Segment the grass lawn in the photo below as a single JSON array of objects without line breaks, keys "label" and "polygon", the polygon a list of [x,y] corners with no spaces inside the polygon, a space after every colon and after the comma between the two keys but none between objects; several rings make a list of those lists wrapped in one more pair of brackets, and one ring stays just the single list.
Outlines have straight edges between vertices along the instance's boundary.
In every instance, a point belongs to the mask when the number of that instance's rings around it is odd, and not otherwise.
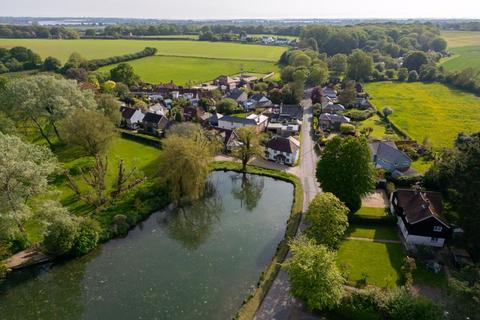
[{"label": "grass lawn", "polygon": [[360,281],[366,277],[366,284],[373,285],[380,287],[395,287],[399,285],[401,280],[400,270],[404,256],[403,247],[399,244],[389,244],[374,242],[351,240],[345,240],[340,246],[337,257],[337,264],[347,273],[348,282],[353,285]]},{"label": "grass lawn", "polygon": [[287,48],[278,46],[270,46],[217,42],[167,40],[163,41],[149,40],[106,40],[102,39],[96,40],[91,39],[73,40],[28,39],[0,39],[0,47],[26,46],[44,58],[48,56],[53,56],[65,62],[72,52],[78,52],[87,59],[104,58],[137,52],[147,47],[156,47],[159,55],[197,57],[227,59],[268,61],[273,62],[277,62],[282,54]]},{"label": "grass lawn", "polygon": [[470,31],[446,31],[441,34],[444,37],[448,44],[448,50],[453,53],[453,56],[442,59],[439,63],[447,70],[460,70],[468,68],[474,68],[480,71],[480,32]]},{"label": "grass lawn", "polygon": [[389,140],[399,140],[398,135],[394,132],[387,132],[385,127],[386,123],[377,115],[375,115],[363,121],[357,123],[357,127],[359,131],[365,128],[369,127],[374,128],[370,135],[370,139]]},{"label": "grass lawn", "polygon": [[372,224],[366,225],[368,224],[351,223],[346,233],[346,237],[354,237],[372,239],[395,240],[399,240],[395,225],[384,225]]},{"label": "grass lawn", "polygon": [[[128,62],[134,69],[137,74],[145,81],[151,83],[169,82],[172,81],[180,85],[188,84],[189,81],[195,84],[212,80],[222,74],[232,75],[238,73],[243,69],[246,72],[261,73],[266,74],[273,71],[278,76],[279,72],[279,68],[275,62],[248,60],[212,59],[208,58],[191,58],[167,56],[154,56]],[[106,71],[116,66],[112,65],[100,69],[100,71]]]},{"label": "grass lawn", "polygon": [[411,167],[417,171],[418,173],[423,174],[430,169],[434,162],[433,160],[429,161],[425,161],[423,158],[419,158],[411,163]]},{"label": "grass lawn", "polygon": [[446,147],[452,147],[454,140],[459,132],[471,133],[480,130],[480,98],[460,90],[453,89],[438,83],[419,83],[376,82],[367,84],[366,89],[372,97],[372,102],[378,109],[389,105],[393,110],[393,114],[389,117],[392,122],[414,139],[421,143],[425,137],[428,137],[433,148],[437,150]]},{"label": "grass lawn", "polygon": [[365,207],[362,207],[362,208],[358,210],[355,214],[355,215],[369,217],[375,218],[386,217],[388,208]]}]

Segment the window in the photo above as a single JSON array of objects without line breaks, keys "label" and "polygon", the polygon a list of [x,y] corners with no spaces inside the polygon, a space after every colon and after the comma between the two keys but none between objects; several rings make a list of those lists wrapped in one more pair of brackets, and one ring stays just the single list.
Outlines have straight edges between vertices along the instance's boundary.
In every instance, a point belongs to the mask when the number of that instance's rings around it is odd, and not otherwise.
[{"label": "window", "polygon": [[434,232],[441,232],[442,230],[442,226],[434,226]]},{"label": "window", "polygon": [[432,237],[431,240],[432,243],[434,243],[438,242],[439,239],[435,237]]}]

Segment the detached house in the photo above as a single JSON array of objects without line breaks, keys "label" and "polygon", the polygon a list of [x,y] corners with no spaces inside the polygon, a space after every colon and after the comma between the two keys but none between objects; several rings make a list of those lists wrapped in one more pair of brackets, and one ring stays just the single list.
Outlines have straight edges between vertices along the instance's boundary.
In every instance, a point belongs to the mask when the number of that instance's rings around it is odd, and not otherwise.
[{"label": "detached house", "polygon": [[342,115],[327,113],[322,113],[321,115],[320,113],[318,125],[322,130],[329,130],[339,128],[342,123],[350,123],[350,118],[346,117]]},{"label": "detached house", "polygon": [[376,168],[381,168],[390,173],[395,177],[407,175],[412,172],[409,171],[410,167],[412,161],[407,154],[397,148],[395,142],[391,141],[373,141],[370,145],[372,156],[372,160]]},{"label": "detached house", "polygon": [[279,163],[291,165],[294,165],[299,158],[300,142],[294,138],[290,137],[286,138],[277,136],[268,141],[266,145],[265,155],[267,159]]},{"label": "detached house", "polygon": [[218,119],[218,127],[221,129],[234,130],[246,126],[254,126],[257,128],[257,132],[265,131],[268,123],[268,117],[261,115],[252,114],[245,118],[241,118],[230,116],[224,116]]},{"label": "detached house", "polygon": [[265,108],[273,106],[273,104],[270,99],[268,99],[265,95],[261,94],[253,94],[249,99],[244,102],[243,103],[243,107],[248,110],[254,109],[257,108]]},{"label": "detached house", "polygon": [[425,245],[437,247],[443,247],[445,240],[449,238],[452,232],[451,228],[440,216],[443,210],[441,193],[435,192],[422,192],[419,186],[413,190],[403,189],[399,189],[391,194],[390,203],[390,211],[397,216],[397,223],[407,244],[420,245]]},{"label": "detached house", "polygon": [[160,114],[156,114],[154,113],[148,112],[143,119],[143,125],[145,129],[153,132],[154,131],[159,130],[164,131],[169,123],[168,119],[164,116]]},{"label": "detached house", "polygon": [[334,88],[327,86],[322,89],[323,91],[323,95],[333,100],[336,100],[337,98],[337,92]]},{"label": "detached house", "polygon": [[134,130],[138,129],[140,124],[144,118],[145,116],[142,112],[141,110],[129,107],[121,107],[120,111],[122,115],[122,126],[126,127],[126,128]]},{"label": "detached house", "polygon": [[344,106],[340,104],[336,104],[330,103],[323,107],[322,105],[322,113],[325,113],[336,114],[340,112],[345,111],[345,107]]},{"label": "detached house", "polygon": [[245,92],[239,89],[234,89],[225,97],[228,98],[235,100],[238,104],[242,104],[246,102],[248,98],[248,94]]}]

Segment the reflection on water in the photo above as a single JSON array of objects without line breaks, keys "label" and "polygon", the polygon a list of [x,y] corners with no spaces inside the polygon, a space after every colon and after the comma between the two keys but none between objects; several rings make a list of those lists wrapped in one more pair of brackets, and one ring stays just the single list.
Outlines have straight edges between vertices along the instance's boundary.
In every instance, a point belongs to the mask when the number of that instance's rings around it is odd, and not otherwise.
[{"label": "reflection on water", "polygon": [[15,273],[0,285],[0,319],[227,319],[232,317],[271,258],[284,233],[293,197],[293,188],[290,184],[265,177],[246,176],[246,180],[232,172],[214,172],[210,176],[205,198],[177,211],[156,213],[130,232],[126,238],[110,241],[91,254],[74,260]]}]

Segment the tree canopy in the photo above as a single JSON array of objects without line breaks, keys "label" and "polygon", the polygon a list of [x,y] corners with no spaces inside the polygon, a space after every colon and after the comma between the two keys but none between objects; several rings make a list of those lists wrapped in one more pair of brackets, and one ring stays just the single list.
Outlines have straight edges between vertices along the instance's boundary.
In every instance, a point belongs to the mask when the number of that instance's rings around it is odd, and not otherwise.
[{"label": "tree canopy", "polygon": [[326,310],[334,308],[341,300],[343,293],[343,286],[344,280],[336,264],[336,260],[335,253],[329,250],[325,246],[315,244],[313,240],[309,240],[304,237],[300,237],[299,239],[295,239],[290,242],[290,249],[293,255],[282,265],[287,269],[289,279],[291,286],[291,291],[293,295],[302,299],[306,302],[308,308],[312,310]]},{"label": "tree canopy", "polygon": [[333,249],[335,249],[343,238],[344,234],[348,227],[348,209],[336,196],[329,192],[319,194],[314,198],[310,204],[307,212],[305,218],[307,225],[306,233],[308,237],[314,239],[317,244],[321,244]]},{"label": "tree canopy", "polygon": [[349,209],[353,212],[357,211],[361,206],[361,197],[367,194],[374,188],[375,182],[375,171],[372,163],[370,151],[367,140],[364,138],[347,137],[347,138],[336,137],[328,142],[317,165],[316,176],[324,191],[332,193],[345,203]]}]

